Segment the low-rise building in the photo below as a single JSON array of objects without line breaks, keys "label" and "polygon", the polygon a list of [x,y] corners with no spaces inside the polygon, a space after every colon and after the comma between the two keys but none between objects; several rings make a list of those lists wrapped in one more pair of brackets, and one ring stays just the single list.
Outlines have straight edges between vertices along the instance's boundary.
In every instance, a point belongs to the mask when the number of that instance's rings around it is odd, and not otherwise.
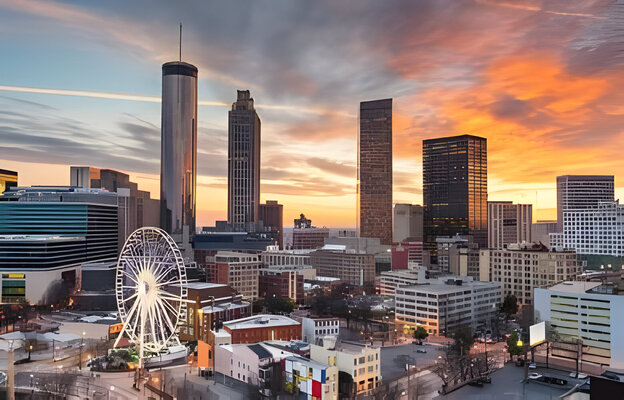
[{"label": "low-rise building", "polygon": [[260,253],[260,260],[265,267],[273,266],[288,265],[290,266],[311,267],[310,253],[314,250],[307,249],[293,250],[281,250],[276,246],[268,246],[265,252]]},{"label": "low-rise building", "polygon": [[356,342],[338,341],[333,337],[324,338],[322,345],[310,344],[310,359],[317,362],[337,367],[339,371],[347,374],[352,377],[352,382],[345,382],[341,381],[339,391],[341,396],[352,398],[357,395],[364,395],[370,393],[381,384],[380,352],[380,348]]},{"label": "low-rise building", "polygon": [[426,275],[426,271],[424,267],[417,267],[419,268],[405,270],[389,271],[382,272],[379,276],[376,277],[376,288],[379,294],[383,296],[389,296],[394,297],[396,288],[400,286],[410,286],[425,282]]},{"label": "low-rise building", "polygon": [[515,295],[520,306],[533,305],[533,292],[535,288],[546,288],[563,281],[574,280],[576,276],[582,273],[583,267],[577,260],[577,254],[572,251],[551,251],[542,244],[524,243],[515,245],[508,245],[507,249],[486,249],[480,251],[480,280],[500,283],[503,297],[511,294]]},{"label": "low-rise building", "polygon": [[306,317],[301,319],[302,328],[303,341],[312,344],[318,344],[319,339],[326,337],[326,336],[331,335],[338,337],[340,330],[340,318],[308,318]]},{"label": "low-rise building", "polygon": [[260,270],[259,283],[259,297],[266,299],[272,297],[287,299],[297,303],[302,303],[304,299],[304,271],[308,271],[310,277],[316,276],[314,268],[303,269],[289,268],[286,266],[274,266],[269,268],[264,268]]},{"label": "low-rise building", "polygon": [[285,374],[284,385],[285,392],[301,397],[322,400],[338,400],[338,368],[324,363],[317,362],[298,356],[291,356],[284,359],[284,370]]},{"label": "low-rise building", "polygon": [[200,282],[190,282],[185,285],[188,291],[187,314],[187,325],[180,327],[180,340],[193,341],[201,340],[205,342],[209,341],[209,332],[219,326],[223,323],[232,320],[247,317],[251,315],[251,304],[243,300],[243,296],[227,285],[214,283]]},{"label": "low-rise building", "polygon": [[410,265],[423,265],[423,245],[422,241],[418,241],[408,238],[401,242],[393,245],[391,250],[392,264],[392,270],[401,270],[408,269]]},{"label": "low-rise building", "polygon": [[340,280],[356,286],[373,285],[375,276],[375,254],[358,253],[353,250],[347,250],[346,246],[342,245],[326,245],[320,250],[316,251],[311,254],[311,259],[312,265],[316,270],[318,275],[339,278]]},{"label": "low-rise building", "polygon": [[300,323],[290,318],[279,315],[267,315],[261,314],[240,319],[229,321],[223,323],[223,328],[227,333],[231,335],[231,343],[235,344],[240,343],[253,343],[271,340],[300,340],[302,332]]},{"label": "low-rise building", "polygon": [[407,330],[422,326],[432,335],[444,335],[462,326],[467,325],[474,329],[481,324],[485,324],[494,318],[502,300],[500,284],[496,283],[474,281],[469,277],[458,277],[454,278],[441,278],[428,280],[426,284],[422,284],[397,288],[395,296],[395,324],[403,330]]},{"label": "low-rise building", "polygon": [[598,282],[576,281],[578,282],[566,281],[547,288],[535,288],[534,318],[536,323],[545,321],[550,323],[551,332],[555,333],[559,340],[565,342],[575,342],[580,339],[582,346],[581,363],[591,363],[618,369],[624,369],[624,319],[621,314],[624,307],[624,286],[622,282],[605,284]]},{"label": "low-rise building", "polygon": [[215,256],[207,257],[207,275],[210,282],[228,285],[241,294],[247,300],[253,302],[259,297],[258,283],[259,271],[261,267],[261,262],[258,254],[223,251],[218,251]]}]

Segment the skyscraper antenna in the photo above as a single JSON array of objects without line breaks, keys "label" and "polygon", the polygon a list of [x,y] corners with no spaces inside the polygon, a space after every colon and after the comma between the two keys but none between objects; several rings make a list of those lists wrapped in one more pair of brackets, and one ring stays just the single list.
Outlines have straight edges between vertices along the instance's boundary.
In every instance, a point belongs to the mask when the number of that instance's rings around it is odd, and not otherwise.
[{"label": "skyscraper antenna", "polygon": [[181,61],[182,47],[182,23],[180,23],[179,28],[180,28],[179,37],[179,61]]}]

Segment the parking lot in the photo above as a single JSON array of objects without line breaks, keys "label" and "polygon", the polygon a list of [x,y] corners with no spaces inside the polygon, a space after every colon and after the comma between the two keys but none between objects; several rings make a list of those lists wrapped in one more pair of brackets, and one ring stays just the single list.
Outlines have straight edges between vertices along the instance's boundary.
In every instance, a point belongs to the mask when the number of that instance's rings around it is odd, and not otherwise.
[{"label": "parking lot", "polygon": [[[420,367],[425,367],[434,363],[438,355],[441,355],[441,347],[424,343],[423,345],[408,344],[396,346],[388,346],[381,348],[381,368],[382,378],[384,381],[393,380],[405,374],[405,364],[407,363]],[[426,353],[419,353],[418,349],[426,351]]]}]

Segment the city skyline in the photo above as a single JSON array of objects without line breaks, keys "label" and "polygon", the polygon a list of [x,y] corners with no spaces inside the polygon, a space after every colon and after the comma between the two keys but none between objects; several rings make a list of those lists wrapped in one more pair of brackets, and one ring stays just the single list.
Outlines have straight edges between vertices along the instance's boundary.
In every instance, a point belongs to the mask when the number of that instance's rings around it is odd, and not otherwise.
[{"label": "city skyline", "polygon": [[[107,4],[75,5],[56,2],[2,2],[0,49],[10,61],[0,82],[0,142],[0,168],[19,171],[20,186],[36,184],[68,184],[69,165],[85,165],[122,170],[155,198],[159,193],[160,129],[160,64],[177,59],[177,21],[184,23],[183,58],[199,67],[197,226],[210,225],[216,220],[227,220],[227,111],[236,89],[252,91],[263,120],[261,203],[271,198],[284,205],[284,219],[288,221],[303,211],[319,226],[356,226],[357,109],[361,100],[394,97],[393,122],[394,203],[422,203],[422,140],[467,134],[488,138],[489,200],[505,200],[534,205],[534,219],[556,219],[556,176],[570,174],[618,175],[624,166],[616,152],[622,144],[623,109],[621,40],[611,31],[624,21],[623,5],[594,2],[582,7],[556,2],[546,9],[531,1],[520,6],[484,1],[467,2],[448,12],[443,3],[393,3],[388,6],[284,3],[279,11],[263,12],[261,5],[210,4],[205,11],[176,9],[162,4],[143,16],[145,5],[129,4],[123,10]],[[240,19],[249,22],[247,28],[233,34],[222,24]],[[383,28],[383,20],[395,21],[391,30]],[[616,178],[616,199],[624,192]],[[20,26],[33,26],[26,36]],[[251,62],[235,63],[244,56]],[[367,21],[382,21],[369,27]]]}]

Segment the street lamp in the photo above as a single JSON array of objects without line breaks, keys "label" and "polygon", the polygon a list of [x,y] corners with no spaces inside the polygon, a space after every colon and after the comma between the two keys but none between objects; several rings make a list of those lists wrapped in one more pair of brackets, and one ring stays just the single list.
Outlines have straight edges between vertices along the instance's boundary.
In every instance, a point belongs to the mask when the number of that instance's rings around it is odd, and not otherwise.
[{"label": "street lamp", "polygon": [[33,346],[31,345],[29,345],[29,354],[28,358],[30,362],[31,356],[31,352],[33,348]]}]

